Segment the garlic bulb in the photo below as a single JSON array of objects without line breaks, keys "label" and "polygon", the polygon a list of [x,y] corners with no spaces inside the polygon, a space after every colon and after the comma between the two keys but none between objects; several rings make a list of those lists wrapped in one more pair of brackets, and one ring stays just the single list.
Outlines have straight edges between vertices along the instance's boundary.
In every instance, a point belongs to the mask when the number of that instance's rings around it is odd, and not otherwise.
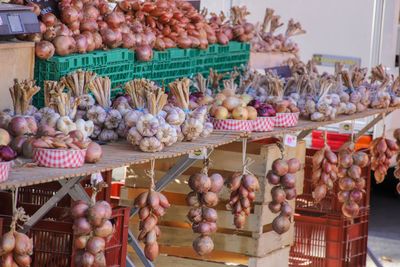
[{"label": "garlic bulb", "polygon": [[140,142],[143,138],[141,134],[139,133],[135,127],[133,127],[128,131],[127,135],[127,139],[131,144],[136,145],[140,145]]},{"label": "garlic bulb", "polygon": [[177,134],[175,128],[167,124],[163,124],[159,129],[156,135],[157,139],[159,140],[167,146],[169,146],[176,142],[177,140]]},{"label": "garlic bulb", "polygon": [[104,126],[108,129],[116,129],[121,121],[122,121],[122,117],[121,113],[117,110],[116,109],[112,109],[107,112],[106,118],[104,122]]},{"label": "garlic bulb", "polygon": [[29,105],[24,115],[31,116],[33,116],[38,110],[35,106],[31,105]]},{"label": "garlic bulb", "polygon": [[356,112],[361,112],[366,110],[367,108],[367,106],[366,106],[360,102],[356,104]]},{"label": "garlic bulb", "polygon": [[190,119],[186,120],[182,126],[182,132],[184,136],[186,141],[189,141],[194,140],[199,137],[202,132],[204,127],[202,122],[201,121],[194,118],[188,118]]},{"label": "garlic bulb", "polygon": [[325,117],[322,113],[318,112],[315,112],[311,114],[311,120],[314,121],[322,121],[326,118]]},{"label": "garlic bulb", "polygon": [[190,115],[191,118],[193,118],[197,119],[203,123],[204,123],[205,120],[207,115],[207,107],[205,106],[201,106],[193,111]]},{"label": "garlic bulb", "polygon": [[361,95],[358,91],[353,91],[350,95],[350,102],[354,103],[355,104],[356,104],[361,101],[362,96]]},{"label": "garlic bulb", "polygon": [[391,102],[390,106],[395,107],[395,106],[399,106],[400,104],[400,97],[396,96],[391,96]]},{"label": "garlic bulb", "polygon": [[80,101],[78,108],[81,110],[87,110],[91,108],[91,107],[95,105],[95,100],[92,95],[86,94],[79,97]]},{"label": "garlic bulb", "polygon": [[82,110],[77,110],[75,117],[75,120],[80,119],[86,119],[86,111]]},{"label": "garlic bulb", "polygon": [[161,110],[158,114],[158,115],[156,116],[161,117],[165,119],[167,115],[167,112],[163,110]]},{"label": "garlic bulb", "polygon": [[200,135],[202,137],[207,137],[212,133],[213,129],[213,124],[211,122],[207,122],[205,123],[204,124],[203,130]]},{"label": "garlic bulb", "polygon": [[128,128],[135,127],[138,120],[143,114],[143,113],[137,110],[129,110],[124,116],[124,120],[125,124]]},{"label": "garlic bulb", "polygon": [[165,125],[166,123],[165,118],[164,120],[164,116],[163,118],[162,116],[158,114],[157,116],[156,114],[156,118],[158,119],[160,126],[160,127]]},{"label": "garlic bulb", "polygon": [[350,115],[356,113],[357,109],[356,105],[353,103],[350,102],[346,104],[346,110],[345,114]]},{"label": "garlic bulb", "polygon": [[149,114],[145,114],[140,117],[136,124],[136,127],[139,133],[143,136],[150,137],[150,136],[154,136],[157,132],[160,126],[158,119],[154,116],[152,114],[148,113]]},{"label": "garlic bulb", "polygon": [[340,95],[340,100],[341,102],[345,102],[345,103],[349,102],[350,98],[349,94],[345,93],[346,92],[341,92]]},{"label": "garlic bulb", "polygon": [[345,114],[347,111],[347,104],[343,102],[340,102],[339,106],[337,108],[337,113],[338,115],[343,114]]},{"label": "garlic bulb", "polygon": [[91,136],[94,130],[94,123],[91,121],[84,121],[83,119],[79,119],[75,121],[76,127],[76,129],[81,131],[84,137],[84,141],[85,140],[90,136]]},{"label": "garlic bulb", "polygon": [[331,94],[332,104],[332,106],[339,106],[339,105],[341,101],[340,100],[340,96],[337,94]]},{"label": "garlic bulb", "polygon": [[68,116],[65,116],[61,117],[57,120],[56,129],[60,131],[65,134],[68,134],[69,132],[77,129],[76,126],[76,125]]},{"label": "garlic bulb", "polygon": [[114,130],[108,129],[103,129],[98,137],[98,140],[106,142],[110,142],[117,141],[118,139],[118,135]]},{"label": "garlic bulb", "polygon": [[93,124],[102,125],[104,124],[107,114],[107,113],[104,109],[104,108],[98,105],[94,105],[88,110],[87,114],[87,118],[92,121],[95,123]]},{"label": "garlic bulb", "polygon": [[176,130],[177,136],[177,141],[180,142],[184,140],[184,135],[183,135],[181,127],[177,125],[170,125]]},{"label": "garlic bulb", "polygon": [[94,124],[93,131],[93,132],[90,136],[90,137],[95,139],[98,138],[99,134],[100,135],[102,128],[98,125]]},{"label": "garlic bulb", "polygon": [[165,117],[166,122],[170,124],[171,125],[180,125],[184,122],[185,118],[185,113],[179,108],[173,108],[175,109],[171,109],[167,112],[166,119]]},{"label": "garlic bulb", "polygon": [[147,152],[157,152],[162,150],[164,146],[157,138],[153,136],[154,137],[144,137],[140,142],[139,147],[142,151]]},{"label": "garlic bulb", "polygon": [[124,138],[126,138],[128,133],[129,128],[127,127],[126,127],[124,119],[123,121],[122,119],[117,129],[116,130],[117,133],[119,137]]},{"label": "garlic bulb", "polygon": [[53,111],[53,113],[49,113],[43,114],[42,118],[40,122],[41,125],[47,125],[53,128],[56,128],[57,122],[61,116]]},{"label": "garlic bulb", "polygon": [[305,104],[305,110],[307,114],[314,114],[312,113],[316,112],[316,106],[315,102],[311,100],[307,100]]}]

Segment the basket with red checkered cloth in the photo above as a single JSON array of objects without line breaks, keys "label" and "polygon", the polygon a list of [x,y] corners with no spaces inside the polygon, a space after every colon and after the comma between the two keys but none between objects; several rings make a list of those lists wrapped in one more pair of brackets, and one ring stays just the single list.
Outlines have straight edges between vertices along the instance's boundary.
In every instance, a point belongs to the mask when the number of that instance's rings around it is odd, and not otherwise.
[{"label": "basket with red checkered cloth", "polygon": [[53,149],[37,148],[34,149],[33,160],[38,163],[38,165],[43,167],[58,168],[77,168],[83,166],[85,161],[86,149],[77,150],[73,149]]},{"label": "basket with red checkered cloth", "polygon": [[219,130],[236,131],[244,131],[248,132],[252,131],[253,124],[253,120],[242,120],[228,119],[220,120],[216,119],[212,119],[213,125],[215,130]]},{"label": "basket with red checkered cloth", "polygon": [[275,127],[293,127],[297,125],[299,118],[299,112],[295,113],[277,113],[276,116]]},{"label": "basket with red checkered cloth", "polygon": [[11,170],[11,161],[7,161],[9,162],[0,162],[0,183],[6,181],[8,179],[10,168]]},{"label": "basket with red checkered cloth", "polygon": [[272,131],[274,128],[276,117],[257,117],[257,119],[255,120],[253,120],[253,127],[252,131],[257,132],[263,132]]}]

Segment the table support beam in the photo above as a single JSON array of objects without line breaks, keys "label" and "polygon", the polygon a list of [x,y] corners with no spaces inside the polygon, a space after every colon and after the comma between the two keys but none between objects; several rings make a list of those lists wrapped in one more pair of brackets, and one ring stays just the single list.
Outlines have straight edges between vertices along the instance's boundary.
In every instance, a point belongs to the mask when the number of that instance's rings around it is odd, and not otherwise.
[{"label": "table support beam", "polygon": [[41,219],[47,214],[49,210],[53,208],[64,196],[68,194],[68,193],[75,185],[85,178],[83,176],[81,177],[74,177],[70,179],[61,187],[59,191],[46,202],[40,209],[35,212],[23,226],[22,233],[26,233]]}]

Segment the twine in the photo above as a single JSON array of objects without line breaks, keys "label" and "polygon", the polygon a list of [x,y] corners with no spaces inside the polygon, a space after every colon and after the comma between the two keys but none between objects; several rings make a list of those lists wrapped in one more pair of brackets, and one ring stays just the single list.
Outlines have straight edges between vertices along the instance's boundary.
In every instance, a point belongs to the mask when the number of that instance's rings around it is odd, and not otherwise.
[{"label": "twine", "polygon": [[255,161],[252,159],[247,157],[247,138],[243,138],[242,141],[242,175],[247,175],[245,174],[253,175],[248,169]]},{"label": "twine", "polygon": [[212,165],[212,160],[211,162],[210,155],[212,154],[213,150],[212,148],[211,150],[205,157],[203,161],[203,167],[201,171],[201,173],[207,175],[208,177],[208,171],[211,165]]},{"label": "twine", "polygon": [[155,186],[155,182],[154,178],[155,174],[154,170],[155,168],[155,159],[151,159],[150,162],[150,170],[145,170],[145,175],[149,177],[151,181],[150,188],[152,190],[154,190]]},{"label": "twine", "polygon": [[16,231],[17,226],[18,227],[22,229],[22,226],[18,225],[18,221],[24,222],[28,221],[29,217],[24,210],[23,207],[21,207],[17,208],[18,192],[18,187],[12,189],[12,221],[10,226],[11,230],[12,231]]}]

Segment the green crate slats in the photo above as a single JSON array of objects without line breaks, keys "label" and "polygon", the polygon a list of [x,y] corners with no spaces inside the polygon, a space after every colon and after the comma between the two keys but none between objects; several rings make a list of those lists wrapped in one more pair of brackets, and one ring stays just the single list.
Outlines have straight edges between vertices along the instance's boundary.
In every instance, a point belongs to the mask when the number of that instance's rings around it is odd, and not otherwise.
[{"label": "green crate slats", "polygon": [[[55,56],[48,60],[42,60],[36,59],[35,65],[34,76],[38,85],[42,88],[45,80],[58,80],[63,76],[78,69],[95,71],[98,75],[109,76],[112,82],[112,97],[119,93],[123,92],[122,88],[124,83],[135,78],[147,78],[155,81],[160,84],[164,83],[167,84],[178,78],[186,77],[190,77],[200,72],[207,77],[210,67],[219,72],[225,72],[232,71],[235,66],[239,66],[247,63],[250,55],[250,45],[246,43],[231,42],[224,46],[216,44],[211,45],[206,49],[202,50],[196,49],[184,49],[174,48],[163,51],[154,51],[154,57],[152,61],[148,62],[140,62],[135,59],[135,54],[132,50],[119,48],[105,51],[95,51],[85,54],[75,54],[63,57]],[[38,107],[42,107],[44,103],[44,97],[42,89],[33,99],[33,104]]]}]

